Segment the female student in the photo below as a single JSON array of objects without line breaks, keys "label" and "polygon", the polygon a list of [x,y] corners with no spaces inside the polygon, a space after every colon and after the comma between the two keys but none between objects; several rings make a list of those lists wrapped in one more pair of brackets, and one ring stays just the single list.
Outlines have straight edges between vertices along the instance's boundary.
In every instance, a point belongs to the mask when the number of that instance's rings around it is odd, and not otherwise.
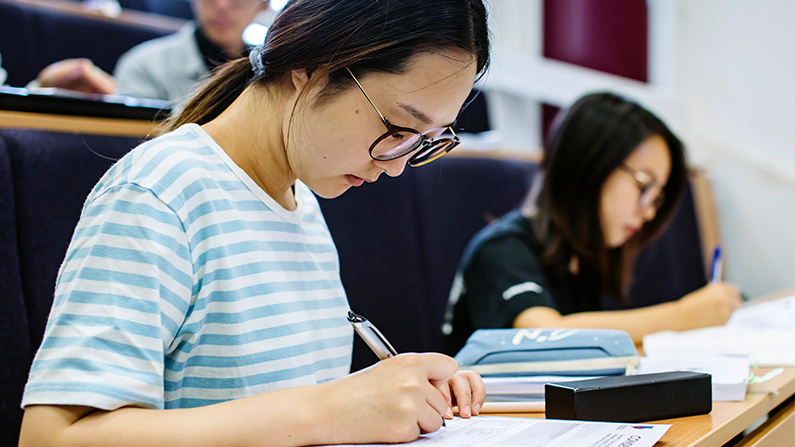
[{"label": "female student", "polygon": [[139,146],[112,167],[90,193],[57,280],[55,298],[43,343],[34,360],[22,404],[25,408],[20,441],[21,446],[160,445],[300,445],[408,441],[440,427],[454,397],[464,416],[477,413],[486,395],[478,375],[457,373],[456,361],[440,354],[400,355],[349,376],[352,337],[347,300],[340,282],[337,253],[313,193],[330,198],[384,175],[399,176],[407,163],[417,167],[442,155],[457,145],[457,137],[447,134],[476,78],[487,68],[489,54],[485,7],[481,0],[293,0],[280,12],[263,45],[244,58],[225,64],[170,122],[171,132]]},{"label": "female student", "polygon": [[635,254],[659,232],[673,215],[686,183],[686,168],[683,146],[661,120],[637,104],[608,93],[586,95],[576,102],[561,119],[545,148],[541,170],[522,208],[512,212],[479,232],[467,246],[452,288],[444,325],[445,353],[456,354],[474,330],[485,328],[605,328],[625,330],[637,343],[647,334],[664,329],[682,330],[725,323],[741,302],[738,288],[727,283],[714,283],[672,302],[632,310],[599,311],[602,294],[606,294],[623,301]]}]

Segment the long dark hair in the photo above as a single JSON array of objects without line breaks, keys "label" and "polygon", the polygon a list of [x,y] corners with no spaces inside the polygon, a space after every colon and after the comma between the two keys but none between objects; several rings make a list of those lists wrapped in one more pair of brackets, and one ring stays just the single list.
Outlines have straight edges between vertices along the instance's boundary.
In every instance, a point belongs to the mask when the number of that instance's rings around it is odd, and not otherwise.
[{"label": "long dark hair", "polygon": [[[631,279],[633,262],[638,250],[658,234],[673,215],[686,185],[686,162],[682,143],[659,118],[636,103],[610,93],[596,93],[583,96],[556,121],[552,134],[544,148],[544,158],[541,165],[543,174],[527,198],[522,212],[531,219],[539,240],[543,246],[543,261],[553,275],[565,275],[572,256],[578,257],[581,273],[599,282],[602,291],[622,302],[627,302],[624,292]],[[640,143],[653,134],[661,136],[668,146],[671,164],[669,179],[663,189],[665,197],[653,220],[649,221],[620,248],[606,247],[599,215],[599,208],[602,186],[609,175],[618,168]]]},{"label": "long dark hair", "polygon": [[186,123],[206,123],[218,116],[251,84],[267,85],[285,80],[293,70],[304,69],[310,76],[310,82],[304,93],[327,75],[329,80],[319,97],[321,101],[352,86],[352,80],[345,70],[346,66],[359,77],[369,72],[400,73],[407,69],[410,58],[420,52],[429,50],[462,49],[474,56],[478,75],[482,75],[489,64],[489,39],[487,27],[487,12],[482,0],[291,0],[278,15],[269,29],[264,44],[254,50],[253,66],[249,58],[241,58],[223,65],[213,75],[166,124],[168,131]]}]

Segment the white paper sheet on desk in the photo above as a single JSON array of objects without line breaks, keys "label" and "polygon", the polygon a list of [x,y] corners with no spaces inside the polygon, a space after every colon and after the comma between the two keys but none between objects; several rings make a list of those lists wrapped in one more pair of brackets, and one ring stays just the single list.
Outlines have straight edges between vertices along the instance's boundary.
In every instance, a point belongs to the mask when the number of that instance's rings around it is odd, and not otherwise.
[{"label": "white paper sheet on desk", "polygon": [[767,330],[761,331],[752,329],[722,326],[717,326],[681,332],[663,331],[648,335],[643,339],[643,348],[647,357],[665,356],[669,357],[682,356],[719,356],[723,355],[734,356],[748,356],[752,365],[762,367],[789,366],[795,366],[795,330]]},{"label": "white paper sheet on desk", "polygon": [[683,356],[748,355],[752,365],[762,367],[795,366],[795,296],[772,301],[751,303],[734,312],[728,323],[724,325],[679,332],[663,331],[648,335],[643,340],[643,349],[647,357],[666,356]]},{"label": "white paper sheet on desk", "polygon": [[745,356],[737,357],[706,357],[702,356],[696,357],[684,357],[680,355],[675,357],[645,357],[641,359],[641,364],[635,373],[644,374],[674,371],[691,371],[711,374],[712,385],[712,401],[743,401],[746,393],[750,369],[749,358]]},{"label": "white paper sheet on desk", "polygon": [[477,416],[470,419],[457,418],[447,422],[447,426],[433,433],[422,435],[419,439],[405,445],[432,445],[438,447],[485,447],[489,446],[510,447],[516,446],[545,447],[652,447],[665,433],[671,425],[651,424],[629,424],[502,417]]},{"label": "white paper sheet on desk", "polygon": [[744,306],[733,313],[726,325],[728,327],[733,327],[757,330],[795,330],[795,296],[792,296],[772,301],[756,302],[750,301]]}]

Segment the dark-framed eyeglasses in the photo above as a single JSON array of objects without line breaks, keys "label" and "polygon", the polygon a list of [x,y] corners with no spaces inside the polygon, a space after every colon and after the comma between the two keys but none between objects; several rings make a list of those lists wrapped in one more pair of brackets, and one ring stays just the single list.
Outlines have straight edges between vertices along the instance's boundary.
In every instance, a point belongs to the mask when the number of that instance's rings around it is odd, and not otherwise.
[{"label": "dark-framed eyeglasses", "polygon": [[[392,125],[381,113],[369,97],[357,79],[348,67],[345,67],[362,93],[380,117],[387,130],[373,142],[369,149],[369,153],[372,159],[382,161],[387,161],[396,159],[417,151],[408,161],[409,165],[413,167],[421,166],[437,159],[447,153],[460,144],[460,139],[450,126],[431,130],[424,134],[414,129]],[[452,138],[437,138],[447,129],[452,133]]]},{"label": "dark-framed eyeglasses", "polygon": [[[623,163],[619,166],[623,171],[631,175],[636,182],[640,193],[638,204],[641,208],[653,207],[655,211],[659,209],[664,202],[665,198],[664,190],[660,188],[656,188],[657,184],[656,178],[642,171],[637,170]],[[654,194],[655,189],[658,189],[657,195]]]}]

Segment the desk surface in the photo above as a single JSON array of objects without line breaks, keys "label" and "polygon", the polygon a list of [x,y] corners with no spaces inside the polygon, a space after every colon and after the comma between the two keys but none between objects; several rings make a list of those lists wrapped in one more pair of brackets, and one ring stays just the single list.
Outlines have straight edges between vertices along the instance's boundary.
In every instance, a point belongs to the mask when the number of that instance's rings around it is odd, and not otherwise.
[{"label": "desk surface", "polygon": [[[745,400],[741,402],[713,402],[713,409],[710,414],[649,422],[673,425],[655,447],[718,446],[725,444],[768,413],[779,410],[771,419],[748,436],[749,440],[742,445],[753,445],[754,441],[771,431],[778,424],[786,419],[787,426],[781,428],[789,431],[791,442],[795,442],[795,421],[792,415],[794,406],[793,399],[795,392],[795,368],[785,368],[783,373],[770,380],[769,384],[780,394],[775,395],[763,384],[753,384],[749,385]],[[544,413],[505,413],[500,416],[509,416],[543,418]],[[754,368],[754,373],[759,376],[766,374],[773,368]],[[768,444],[778,446],[782,444]]]},{"label": "desk surface", "polygon": [[[770,416],[767,420],[737,442],[736,447],[764,446],[777,447],[795,447],[795,368],[784,368],[784,372],[768,381],[769,385],[779,393],[775,395],[765,384],[749,384],[744,402],[714,402],[711,414],[649,422],[673,425],[654,447],[685,447],[720,446],[727,443],[766,415]],[[760,299],[764,300],[781,298],[786,296],[795,295],[795,287]],[[508,413],[500,415],[509,416],[543,418],[543,413]],[[753,368],[754,375],[762,376],[774,368]]]}]

